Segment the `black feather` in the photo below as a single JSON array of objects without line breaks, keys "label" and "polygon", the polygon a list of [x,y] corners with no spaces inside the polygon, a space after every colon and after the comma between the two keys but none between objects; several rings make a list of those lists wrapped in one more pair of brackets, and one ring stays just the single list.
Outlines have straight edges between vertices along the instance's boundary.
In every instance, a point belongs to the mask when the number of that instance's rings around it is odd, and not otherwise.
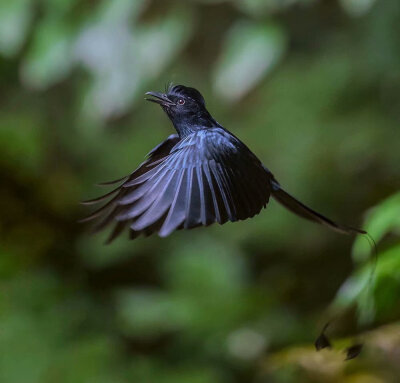
[{"label": "black feather", "polygon": [[[94,204],[105,201],[104,205],[82,220],[82,222],[98,219],[93,230],[100,230],[111,224],[115,225],[108,239],[109,243],[120,234],[127,225],[130,229],[130,238],[134,239],[141,235],[147,236],[157,232],[161,236],[166,236],[179,229],[190,229],[201,225],[205,226],[215,223],[223,224],[228,221],[244,220],[257,214],[267,205],[271,192],[275,199],[288,209],[302,217],[325,225],[341,233],[365,234],[362,230],[338,224],[306,206],[284,191],[271,173],[251,151],[236,137],[215,121],[206,109],[204,98],[196,89],[183,86],[169,84],[165,94],[150,92],[151,100],[161,105],[173,123],[178,133],[170,136],[163,142],[150,151],[145,161],[129,176],[101,184],[106,186],[122,182],[117,188],[102,196],[82,203],[87,204]],[[185,101],[178,106],[177,99]]]}]

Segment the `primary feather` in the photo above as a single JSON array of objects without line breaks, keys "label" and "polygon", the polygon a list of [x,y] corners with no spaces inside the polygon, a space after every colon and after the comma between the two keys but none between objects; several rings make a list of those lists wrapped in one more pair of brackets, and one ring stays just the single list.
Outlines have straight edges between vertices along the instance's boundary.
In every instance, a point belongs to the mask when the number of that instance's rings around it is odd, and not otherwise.
[{"label": "primary feather", "polygon": [[[241,143],[223,129],[217,127],[206,131],[199,131],[181,139],[176,135],[171,136],[165,141],[150,152],[147,160],[116,189],[102,197],[90,201],[90,203],[100,202],[117,193],[108,203],[86,219],[94,219],[102,215],[104,220],[96,227],[97,231],[112,222],[116,222],[116,228],[109,239],[114,239],[122,230],[128,225],[135,238],[140,234],[149,235],[157,231],[160,236],[166,236],[176,229],[190,229],[201,225],[207,226],[215,222],[222,224],[228,221],[242,220],[254,216],[268,203],[270,185],[269,178],[262,165],[248,150],[242,162],[237,163],[233,160]],[[257,191],[261,184],[264,192],[261,196]],[[224,146],[226,139],[229,144]]]}]

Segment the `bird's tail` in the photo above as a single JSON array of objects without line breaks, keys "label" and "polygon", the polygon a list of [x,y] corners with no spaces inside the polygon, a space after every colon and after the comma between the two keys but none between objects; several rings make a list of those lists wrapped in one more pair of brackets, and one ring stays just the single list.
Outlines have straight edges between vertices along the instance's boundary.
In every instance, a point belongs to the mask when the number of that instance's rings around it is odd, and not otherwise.
[{"label": "bird's tail", "polygon": [[339,224],[308,207],[302,203],[282,189],[280,185],[275,181],[272,182],[272,197],[286,208],[295,214],[301,217],[324,225],[340,233],[347,234],[367,234],[367,232],[363,230]]}]

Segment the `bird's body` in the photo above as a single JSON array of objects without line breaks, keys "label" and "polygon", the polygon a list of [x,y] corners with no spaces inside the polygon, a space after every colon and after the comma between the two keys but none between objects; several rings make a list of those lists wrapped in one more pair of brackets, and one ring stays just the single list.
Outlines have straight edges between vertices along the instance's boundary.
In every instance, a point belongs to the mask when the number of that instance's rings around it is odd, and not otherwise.
[{"label": "bird's body", "polygon": [[189,229],[200,226],[207,226],[215,222],[222,224],[228,221],[244,220],[258,214],[267,204],[271,195],[288,209],[304,218],[324,224],[341,233],[365,233],[361,230],[337,224],[299,202],[284,191],[271,173],[244,143],[214,120],[206,109],[204,99],[197,90],[179,85],[168,89],[165,94],[151,92],[147,93],[155,98],[148,99],[160,104],[172,121],[177,132],[152,150],[145,161],[130,175],[116,182],[121,183],[115,190],[101,197],[85,203],[92,204],[108,200],[107,203],[84,220],[101,219],[95,226],[96,231],[102,229],[110,224],[115,223],[109,242],[121,233],[125,227],[129,226],[131,239],[135,238],[141,234],[150,235],[156,232],[163,237],[178,229]]}]

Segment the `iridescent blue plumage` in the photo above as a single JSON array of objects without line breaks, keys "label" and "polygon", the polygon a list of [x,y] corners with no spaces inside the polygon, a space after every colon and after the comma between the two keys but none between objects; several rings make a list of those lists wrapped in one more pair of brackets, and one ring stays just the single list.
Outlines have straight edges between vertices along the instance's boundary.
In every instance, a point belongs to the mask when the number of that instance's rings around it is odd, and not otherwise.
[{"label": "iridescent blue plumage", "polygon": [[323,224],[342,233],[363,233],[363,231],[335,223],[301,203],[284,191],[271,173],[251,151],[245,144],[215,121],[206,109],[204,98],[196,89],[178,85],[174,86],[170,85],[165,93],[148,92],[150,101],[160,104],[171,120],[177,132],[152,150],[145,161],[129,176],[121,180],[121,184],[111,192],[99,198],[86,202],[86,204],[94,204],[109,199],[107,203],[84,220],[101,219],[95,226],[95,230],[100,230],[112,223],[116,223],[108,241],[112,241],[125,227],[129,227],[130,235],[132,239],[141,234],[150,235],[156,232],[161,236],[166,236],[178,229],[189,229],[214,223],[222,224],[228,221],[244,220],[257,214],[267,205],[270,195],[287,208],[301,217]]}]

